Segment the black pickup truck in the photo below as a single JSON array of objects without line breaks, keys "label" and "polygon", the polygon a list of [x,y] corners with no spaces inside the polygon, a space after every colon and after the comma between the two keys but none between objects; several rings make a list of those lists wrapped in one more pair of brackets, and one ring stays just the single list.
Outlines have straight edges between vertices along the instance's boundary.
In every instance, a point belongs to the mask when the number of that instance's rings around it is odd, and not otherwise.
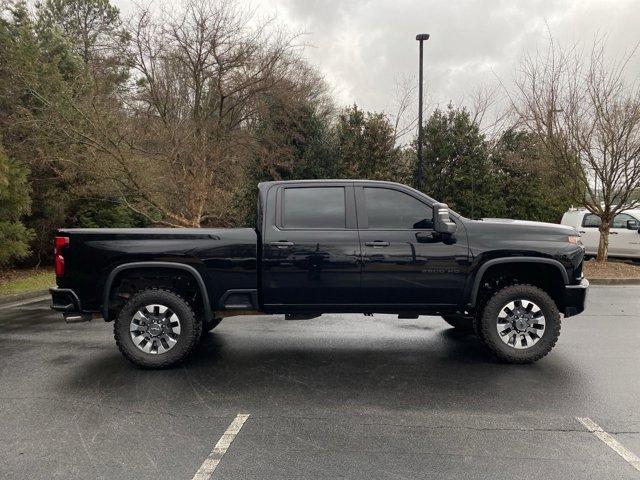
[{"label": "black pickup truck", "polygon": [[213,329],[225,316],[260,314],[283,314],[295,318],[312,318],[323,313],[391,313],[403,318],[415,318],[419,315],[439,315],[456,328],[473,330],[501,360],[524,364],[542,358],[554,347],[560,332],[560,313],[567,317],[583,312],[588,285],[582,274],[584,252],[575,229],[561,225],[498,219],[471,220],[461,216],[417,190],[391,182],[318,180],[261,183],[259,187],[256,228],[222,229],[60,229],[55,239],[56,287],[51,289],[53,309],[62,312],[69,323],[99,317],[114,322],[114,335],[121,352],[136,365],[152,368],[171,366],[189,356],[204,331]]}]

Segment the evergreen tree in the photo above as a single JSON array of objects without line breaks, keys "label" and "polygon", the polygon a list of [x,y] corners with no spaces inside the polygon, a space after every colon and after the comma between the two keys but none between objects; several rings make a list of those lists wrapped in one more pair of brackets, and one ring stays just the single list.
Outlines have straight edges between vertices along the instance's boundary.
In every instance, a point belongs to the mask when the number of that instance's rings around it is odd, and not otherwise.
[{"label": "evergreen tree", "polygon": [[486,142],[478,127],[472,120],[467,110],[463,108],[459,109],[449,105],[445,111],[437,109],[431,115],[423,128],[425,171],[425,193],[440,201],[447,203],[451,209],[463,215],[473,218],[498,216],[503,209],[503,203],[498,193],[498,187],[489,156]]},{"label": "evergreen tree", "polygon": [[500,216],[504,217],[537,221],[558,222],[571,204],[571,191],[565,187],[571,180],[566,172],[560,172],[555,169],[544,148],[532,133],[509,129],[502,134],[493,149],[492,159],[499,179],[499,196],[503,201],[504,209]]},{"label": "evergreen tree", "polygon": [[23,258],[29,254],[29,242],[32,238],[33,232],[25,227],[21,222],[21,217],[29,212],[30,202],[30,187],[27,180],[27,170],[16,161],[9,159],[0,146],[0,266],[4,266],[12,261]]},{"label": "evergreen tree", "polygon": [[250,150],[250,157],[247,163],[244,184],[237,196],[236,208],[244,213],[238,217],[244,218],[244,224],[252,224],[255,218],[256,185],[260,182],[278,180],[311,179],[333,178],[340,175],[338,169],[328,113],[317,102],[291,95],[290,91],[267,98],[261,106],[261,112],[253,133],[254,144]]},{"label": "evergreen tree", "polygon": [[407,158],[395,144],[394,129],[385,114],[374,112],[365,112],[354,105],[345,109],[339,116],[335,130],[337,159],[342,176],[349,178],[394,181],[406,183],[409,179],[410,169]]}]

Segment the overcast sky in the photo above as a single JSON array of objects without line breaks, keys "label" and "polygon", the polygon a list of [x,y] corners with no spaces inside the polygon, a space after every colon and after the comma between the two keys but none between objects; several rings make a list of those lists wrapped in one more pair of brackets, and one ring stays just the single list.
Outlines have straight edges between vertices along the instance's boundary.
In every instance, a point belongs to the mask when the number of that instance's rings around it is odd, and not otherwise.
[{"label": "overcast sky", "polygon": [[[430,105],[444,105],[450,101],[458,104],[468,102],[471,94],[480,84],[496,85],[499,79],[507,83],[513,78],[519,59],[525,52],[543,48],[549,36],[548,29],[560,42],[590,41],[597,35],[608,35],[612,51],[630,51],[640,39],[640,0],[343,0],[265,0],[250,2],[263,14],[274,14],[292,29],[306,32],[307,58],[320,69],[331,86],[338,104],[356,103],[366,109],[393,111],[397,78],[417,79],[418,43],[415,38],[416,33],[430,33],[432,38],[425,44],[425,85],[429,92],[428,101]],[[132,0],[114,0],[125,15],[131,11]],[[640,74],[640,62],[636,58],[631,69],[636,75]]]}]

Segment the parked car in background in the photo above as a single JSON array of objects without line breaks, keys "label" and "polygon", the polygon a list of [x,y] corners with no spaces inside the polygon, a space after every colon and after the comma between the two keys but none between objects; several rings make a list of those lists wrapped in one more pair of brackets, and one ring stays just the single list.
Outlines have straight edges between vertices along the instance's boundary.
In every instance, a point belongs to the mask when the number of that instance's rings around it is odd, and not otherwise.
[{"label": "parked car in background", "polygon": [[[609,250],[608,255],[614,257],[640,259],[640,209],[629,209],[615,216],[611,224],[609,242]],[[597,255],[600,235],[599,228],[601,224],[601,218],[585,209],[571,209],[563,215],[561,223],[576,228],[580,234],[586,255]]]}]

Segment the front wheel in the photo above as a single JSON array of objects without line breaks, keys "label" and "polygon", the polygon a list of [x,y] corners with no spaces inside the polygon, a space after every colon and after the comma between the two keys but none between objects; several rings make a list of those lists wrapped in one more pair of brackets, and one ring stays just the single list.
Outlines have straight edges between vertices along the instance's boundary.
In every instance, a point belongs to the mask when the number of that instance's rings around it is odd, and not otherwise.
[{"label": "front wheel", "polygon": [[136,293],[123,307],[114,323],[114,336],[118,347],[123,355],[134,364],[146,368],[164,368],[176,365],[187,357],[193,350],[201,334],[202,324],[197,318],[188,302],[172,291],[157,289],[148,289]]},{"label": "front wheel", "polygon": [[553,299],[544,291],[537,287],[529,285],[512,285],[504,288],[495,293],[487,302],[481,316],[478,318],[480,338],[491,351],[500,359],[509,363],[523,364],[535,362],[548,354],[555,345],[560,333],[561,323],[559,311]]}]

